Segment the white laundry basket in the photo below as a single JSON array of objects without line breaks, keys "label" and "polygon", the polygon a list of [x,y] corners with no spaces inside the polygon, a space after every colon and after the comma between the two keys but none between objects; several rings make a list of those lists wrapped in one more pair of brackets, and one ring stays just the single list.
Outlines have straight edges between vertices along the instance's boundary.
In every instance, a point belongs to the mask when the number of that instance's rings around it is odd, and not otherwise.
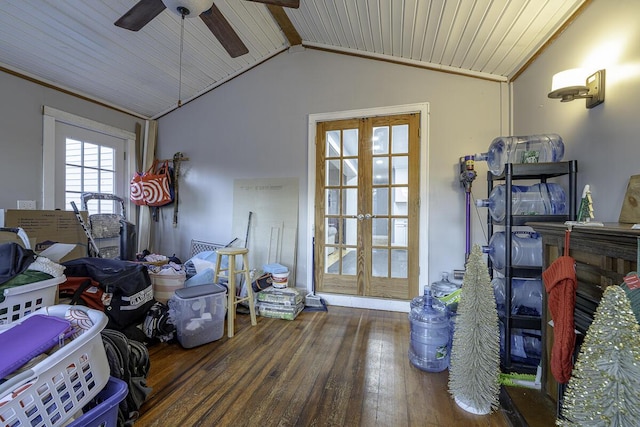
[{"label": "white laundry basket", "polygon": [[49,279],[19,286],[5,289],[3,293],[4,297],[4,301],[0,302],[0,325],[11,323],[25,316],[42,307],[54,305],[58,289],[58,284],[65,282],[66,276],[60,276]]},{"label": "white laundry basket", "polygon": [[[110,370],[100,333],[109,321],[103,312],[81,306],[57,305],[43,308],[36,313],[29,314],[25,319],[35,314],[44,314],[64,318],[70,308],[81,310],[87,314],[93,324],[88,330],[59,349],[31,368],[20,373],[0,385],[0,419],[5,426],[21,426],[42,427],[56,425],[63,425],[105,387],[109,379]],[[19,322],[0,327],[0,333],[9,329]]]}]

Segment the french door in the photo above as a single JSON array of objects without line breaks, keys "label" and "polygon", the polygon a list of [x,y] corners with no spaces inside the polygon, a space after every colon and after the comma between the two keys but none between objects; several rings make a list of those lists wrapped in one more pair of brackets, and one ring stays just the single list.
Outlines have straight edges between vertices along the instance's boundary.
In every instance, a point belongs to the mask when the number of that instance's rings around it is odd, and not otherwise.
[{"label": "french door", "polygon": [[415,113],[398,115],[318,122],[316,134],[315,255],[314,259],[316,288],[320,292],[395,299],[409,299],[418,287],[419,209],[419,165],[420,154],[419,133],[420,115]]}]

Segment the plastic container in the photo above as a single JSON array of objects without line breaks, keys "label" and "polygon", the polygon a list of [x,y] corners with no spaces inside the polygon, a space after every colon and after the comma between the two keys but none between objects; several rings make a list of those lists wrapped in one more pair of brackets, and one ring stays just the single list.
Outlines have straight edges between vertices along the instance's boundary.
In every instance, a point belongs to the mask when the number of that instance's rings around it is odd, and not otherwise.
[{"label": "plastic container", "polygon": [[[511,267],[542,267],[542,243],[540,235],[534,232],[529,232],[520,231],[512,233]],[[494,268],[498,270],[503,270],[505,266],[505,232],[502,231],[493,233],[488,246],[483,246],[483,252],[489,254]]]},{"label": "plastic container", "polygon": [[224,333],[224,320],[227,308],[226,301],[226,290],[223,286],[216,284],[208,284],[178,289],[168,303],[170,317],[176,327],[178,341],[185,348],[191,348],[220,339]]},{"label": "plastic container", "polygon": [[412,309],[409,315],[410,325],[410,343],[408,355],[410,360],[413,365],[422,370],[430,372],[439,372],[447,369],[449,364],[450,334],[450,327],[449,318],[446,311],[444,312],[433,307],[433,299],[429,291],[424,297],[424,302],[423,306]]},{"label": "plastic container", "polygon": [[483,160],[487,161],[488,169],[495,175],[502,175],[505,163],[530,163],[557,162],[561,161],[564,155],[564,145],[561,137],[556,134],[542,134],[540,135],[518,136],[508,136],[495,138],[490,145],[487,153],[475,154],[475,161]]},{"label": "plastic container", "polygon": [[67,425],[67,427],[117,427],[118,423],[118,410],[119,404],[126,398],[128,391],[128,387],[126,382],[114,377],[110,377],[106,385],[95,398],[93,402],[98,402],[98,404]]},{"label": "plastic container", "polygon": [[288,281],[289,273],[287,270],[286,272],[278,273],[272,273],[272,287],[277,288],[281,288],[279,289],[286,288],[288,285]]},{"label": "plastic container", "polygon": [[150,270],[149,274],[153,287],[154,297],[156,300],[166,304],[172,297],[176,290],[183,288],[186,280],[186,271],[176,272],[173,274],[164,274],[152,273]]},{"label": "plastic container", "polygon": [[60,276],[49,279],[6,289],[3,290],[4,301],[0,302],[0,324],[9,324],[25,316],[42,307],[54,305],[58,291],[58,285],[66,281],[66,276]]},{"label": "plastic container", "polygon": [[[511,278],[511,314],[516,315],[541,316],[542,312],[542,307],[543,289],[541,279]],[[500,314],[505,315],[505,278],[497,277],[492,280],[492,282],[498,310]]]},{"label": "plastic container", "polygon": [[[559,215],[567,213],[567,207],[565,191],[560,185],[552,183],[540,183],[530,186],[512,186],[512,215]],[[480,199],[475,202],[478,207],[488,207],[491,216],[494,221],[500,222],[505,219],[506,207],[506,185],[499,185],[493,189],[488,199]]]},{"label": "plastic container", "polygon": [[[103,312],[82,306],[57,305],[43,308],[36,313],[65,318],[69,309],[81,310],[88,316],[92,323],[89,329],[32,367],[18,374],[0,385],[0,419],[5,426],[19,426],[42,427],[54,425],[62,425],[76,414],[100,392],[108,382],[110,370],[100,333],[109,320]],[[4,329],[12,327],[8,325]]]}]

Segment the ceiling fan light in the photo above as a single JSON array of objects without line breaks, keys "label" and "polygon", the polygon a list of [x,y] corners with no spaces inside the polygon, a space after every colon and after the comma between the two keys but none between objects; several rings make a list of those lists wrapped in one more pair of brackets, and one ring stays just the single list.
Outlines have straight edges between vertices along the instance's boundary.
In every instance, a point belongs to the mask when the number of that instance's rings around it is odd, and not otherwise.
[{"label": "ceiling fan light", "polygon": [[182,8],[188,9],[189,14],[184,16],[188,18],[193,18],[197,17],[202,13],[211,8],[213,4],[213,0],[161,0],[166,5],[167,9],[180,16]]}]

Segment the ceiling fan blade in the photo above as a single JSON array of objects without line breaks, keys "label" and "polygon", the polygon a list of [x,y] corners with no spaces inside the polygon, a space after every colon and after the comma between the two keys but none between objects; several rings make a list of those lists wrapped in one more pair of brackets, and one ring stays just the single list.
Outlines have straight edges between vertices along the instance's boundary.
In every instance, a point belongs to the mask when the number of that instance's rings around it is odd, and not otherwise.
[{"label": "ceiling fan blade", "polygon": [[200,17],[232,58],[236,58],[249,52],[248,49],[223,15],[214,3],[210,10],[203,12]]},{"label": "ceiling fan blade", "polygon": [[300,1],[298,0],[248,0],[250,1],[267,4],[290,8],[299,8],[299,5]]},{"label": "ceiling fan blade", "polygon": [[114,23],[116,26],[133,31],[137,31],[144,27],[148,23],[152,20],[166,8],[162,0],[141,0]]}]

